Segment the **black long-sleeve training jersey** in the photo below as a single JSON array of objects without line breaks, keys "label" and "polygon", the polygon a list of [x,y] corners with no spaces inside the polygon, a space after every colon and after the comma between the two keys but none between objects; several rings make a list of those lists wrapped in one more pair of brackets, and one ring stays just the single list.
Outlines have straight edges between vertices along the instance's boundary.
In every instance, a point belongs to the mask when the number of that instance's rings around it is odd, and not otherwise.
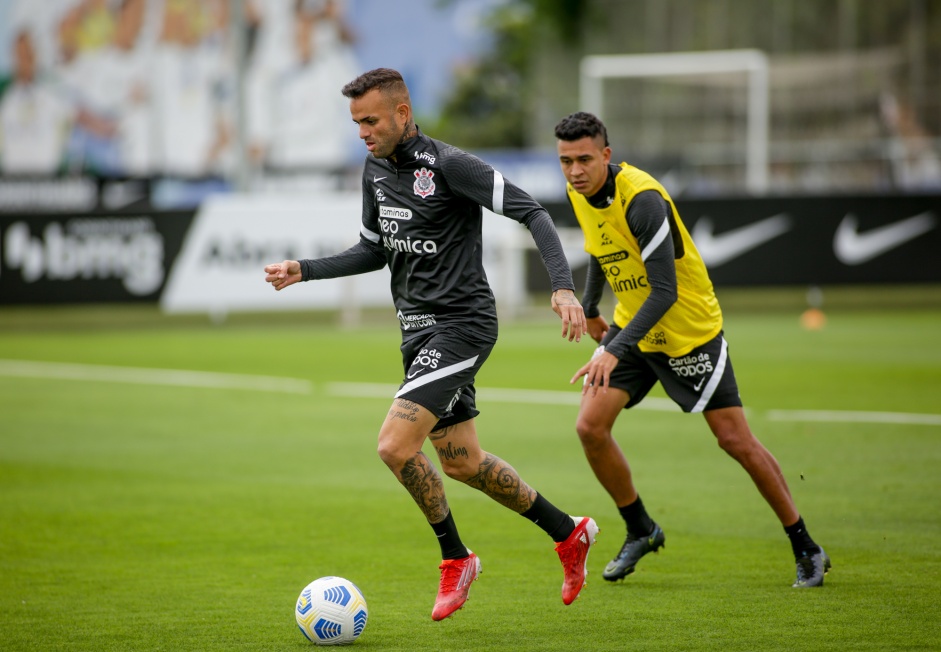
[{"label": "black long-sleeve training jersey", "polygon": [[327,258],[300,261],[303,280],[325,279],[373,271],[388,265],[391,272],[391,292],[403,333],[421,330],[439,324],[465,320],[488,329],[496,329],[495,301],[482,264],[482,207],[520,222],[529,229],[549,273],[553,290],[574,288],[571,271],[554,226],[546,209],[481,159],[443,142],[419,133],[397,147],[393,158],[379,159],[367,155],[362,178],[363,208],[359,242],[348,250]]}]

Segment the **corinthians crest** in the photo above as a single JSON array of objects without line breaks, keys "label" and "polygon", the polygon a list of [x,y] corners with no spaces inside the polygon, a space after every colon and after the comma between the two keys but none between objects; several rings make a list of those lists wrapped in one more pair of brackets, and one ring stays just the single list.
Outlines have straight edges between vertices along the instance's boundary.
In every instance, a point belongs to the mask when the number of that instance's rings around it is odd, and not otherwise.
[{"label": "corinthians crest", "polygon": [[415,194],[423,198],[433,194],[435,190],[435,184],[433,180],[434,172],[430,171],[423,167],[414,173],[416,179],[413,185],[413,187]]}]

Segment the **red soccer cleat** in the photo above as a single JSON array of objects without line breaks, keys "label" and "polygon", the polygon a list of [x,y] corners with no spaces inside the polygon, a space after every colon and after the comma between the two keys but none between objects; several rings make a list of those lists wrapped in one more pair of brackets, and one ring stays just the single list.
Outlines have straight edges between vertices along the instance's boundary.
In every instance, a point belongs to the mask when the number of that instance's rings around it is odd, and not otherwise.
[{"label": "red soccer cleat", "polygon": [[481,563],[476,554],[469,551],[469,557],[453,560],[443,560],[440,566],[441,576],[438,594],[432,614],[432,620],[439,621],[445,619],[463,606],[467,599],[471,584],[477,579],[481,571]]},{"label": "red soccer cleat", "polygon": [[557,544],[555,548],[563,565],[564,575],[564,580],[562,588],[562,600],[565,605],[570,605],[578,596],[584,584],[588,572],[587,567],[587,559],[591,546],[595,544],[595,539],[599,529],[595,521],[589,517],[573,517],[577,524],[574,530],[566,540]]}]

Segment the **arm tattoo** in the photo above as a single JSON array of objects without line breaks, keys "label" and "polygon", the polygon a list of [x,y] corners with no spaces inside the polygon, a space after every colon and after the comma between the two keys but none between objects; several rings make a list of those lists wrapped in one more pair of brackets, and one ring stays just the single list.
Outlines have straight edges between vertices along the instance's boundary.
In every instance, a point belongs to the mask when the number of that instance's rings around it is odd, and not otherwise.
[{"label": "arm tattoo", "polygon": [[487,453],[476,475],[467,480],[465,484],[480,490],[499,503],[518,513],[523,513],[531,507],[536,497],[536,492],[526,484],[509,464],[491,454]]},{"label": "arm tattoo", "polygon": [[437,470],[424,453],[420,452],[406,462],[400,472],[401,482],[416,502],[430,523],[439,523],[447,516],[449,509],[445,494],[441,477]]},{"label": "arm tattoo", "polygon": [[558,297],[556,297],[556,305],[579,305],[574,295],[570,295],[566,294]]}]

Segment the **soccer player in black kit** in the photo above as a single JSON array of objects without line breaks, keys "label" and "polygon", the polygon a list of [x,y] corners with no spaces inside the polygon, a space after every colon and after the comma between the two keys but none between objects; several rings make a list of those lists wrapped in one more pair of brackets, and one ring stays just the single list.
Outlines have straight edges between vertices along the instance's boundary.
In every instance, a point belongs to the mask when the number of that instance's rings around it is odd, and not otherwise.
[{"label": "soccer player in black kit", "polygon": [[437,468],[421,450],[425,440],[431,438],[444,472],[534,522],[552,538],[565,571],[561,597],[566,606],[576,599],[585,582],[587,556],[599,529],[592,518],[569,516],[528,485],[508,463],[481,448],[475,428],[475,376],[495,345],[498,329],[495,301],[482,266],[482,207],[515,220],[529,228],[552,280],[552,309],[562,318],[562,336],[578,342],[587,329],[584,311],[575,296],[571,272],[550,216],[536,201],[479,158],[423,134],[413,120],[408,88],[399,72],[383,68],[364,73],[341,90],[350,101],[351,116],[368,151],[362,178],[362,219],[359,242],[339,255],[313,260],[289,261],[265,266],[266,279],[277,291],[297,282],[346,276],[377,270],[387,265],[391,272],[391,290],[402,333],[403,380],[378,435],[378,454],[418,504],[438,539],[442,551],[441,578],[432,618],[440,621],[462,607],[481,568],[480,560],[461,541]]}]

